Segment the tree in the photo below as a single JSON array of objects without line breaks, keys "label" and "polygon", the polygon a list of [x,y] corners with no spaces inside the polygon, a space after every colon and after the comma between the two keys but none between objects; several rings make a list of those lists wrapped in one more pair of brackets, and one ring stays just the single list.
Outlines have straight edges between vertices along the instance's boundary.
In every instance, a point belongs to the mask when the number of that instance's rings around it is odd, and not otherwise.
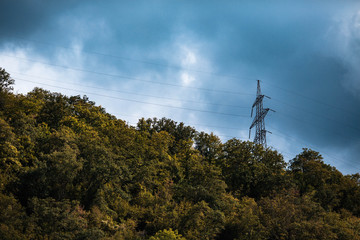
[{"label": "tree", "polygon": [[186,204],[181,215],[179,224],[178,228],[180,232],[188,239],[201,239],[208,240],[216,238],[221,231],[224,227],[224,214],[219,210],[215,210],[209,207],[208,203],[201,201],[194,205],[192,204]]},{"label": "tree", "polygon": [[30,208],[32,213],[30,216],[30,221],[34,224],[33,229],[33,239],[96,239],[100,239],[105,234],[98,230],[88,229],[88,213],[81,208],[78,202],[65,200],[63,201],[56,201],[51,198],[42,199],[34,198],[30,202]]},{"label": "tree", "polygon": [[209,163],[205,160],[199,155],[195,154],[192,155],[184,161],[184,176],[175,187],[176,190],[175,195],[175,199],[186,199],[195,203],[202,201],[206,202],[212,207],[216,206],[218,200],[225,192],[226,186],[225,182],[221,178],[221,170],[217,167]]},{"label": "tree", "polygon": [[170,119],[165,118],[159,119],[155,118],[151,119],[150,118],[146,120],[143,118],[138,121],[137,128],[140,132],[146,132],[150,135],[157,132],[165,131],[175,138],[173,144],[169,149],[171,154],[175,154],[181,152],[184,148],[188,148],[192,146],[192,141],[195,135],[196,130],[194,128],[187,126],[183,123],[178,123]]},{"label": "tree", "polygon": [[170,229],[166,230],[168,229],[161,230],[158,232],[153,236],[148,239],[150,240],[185,240],[187,239],[183,238],[181,234],[180,235],[176,229],[175,231],[170,228]]},{"label": "tree", "polygon": [[0,181],[1,179],[0,186],[0,190],[4,189],[4,185],[8,183],[12,180],[14,180],[16,171],[21,167],[21,164],[18,157],[19,156],[19,152],[17,148],[16,136],[13,132],[11,126],[4,120],[0,117]]},{"label": "tree", "polygon": [[290,189],[290,190],[264,198],[259,201],[259,205],[262,210],[260,217],[262,223],[268,232],[268,239],[321,239],[325,240],[330,239],[342,239],[347,240],[356,239],[360,239],[360,220],[357,218],[348,217],[346,211],[341,214],[333,212],[325,211],[320,205],[320,204],[313,201],[313,196],[310,194],[300,196],[297,191]]},{"label": "tree", "polygon": [[235,139],[231,139],[224,144],[223,151],[220,161],[222,165],[222,174],[228,187],[228,190],[234,193],[238,196],[248,196],[257,199],[269,195],[272,191],[282,189],[286,183],[285,168],[286,164],[284,161],[282,156],[277,151],[273,151],[269,149],[265,149],[260,145],[255,144],[251,142],[245,142]]},{"label": "tree", "polygon": [[200,153],[209,163],[217,164],[222,151],[222,144],[220,138],[213,134],[214,133],[208,134],[203,132],[196,134],[195,141],[195,149],[197,149]]},{"label": "tree", "polygon": [[303,152],[299,154],[293,159],[290,162],[290,164],[289,169],[294,172],[305,172],[308,170],[307,165],[307,163],[312,161],[316,162],[323,163],[322,161],[323,157],[317,152],[310,149],[304,148],[303,147]]},{"label": "tree", "polygon": [[342,186],[345,186],[344,181],[345,179],[343,175],[335,168],[323,162],[322,157],[318,152],[305,148],[304,148],[302,153],[298,154],[294,159],[290,161],[290,170],[293,178],[300,191],[300,194],[310,193],[315,191],[314,198],[317,201],[326,209],[331,210],[335,210],[340,208],[341,194],[341,190]]},{"label": "tree", "polygon": [[235,198],[231,194],[227,194],[222,197],[220,208],[225,216],[225,228],[221,232],[217,239],[226,240],[239,239],[258,240],[267,238],[267,229],[262,225],[261,220],[261,209],[253,198],[245,197],[240,200]]},{"label": "tree", "polygon": [[4,69],[0,67],[0,93],[3,92],[8,92],[12,90],[13,90],[13,86],[11,86],[15,83],[14,79],[11,78],[9,73],[6,72],[5,69]]},{"label": "tree", "polygon": [[27,217],[22,207],[18,202],[12,195],[8,196],[0,193],[0,233],[1,239],[7,240],[18,239],[26,239],[24,232],[25,224]]},{"label": "tree", "polygon": [[5,71],[6,70],[0,67],[0,111],[4,110],[5,108],[5,106],[8,101],[8,96],[9,94],[13,89],[14,80],[10,77],[10,74]]},{"label": "tree", "polygon": [[341,198],[340,205],[341,207],[346,209],[356,216],[360,217],[360,175],[358,172],[357,174],[349,175],[345,176],[345,177],[342,182],[341,187],[340,194]]}]

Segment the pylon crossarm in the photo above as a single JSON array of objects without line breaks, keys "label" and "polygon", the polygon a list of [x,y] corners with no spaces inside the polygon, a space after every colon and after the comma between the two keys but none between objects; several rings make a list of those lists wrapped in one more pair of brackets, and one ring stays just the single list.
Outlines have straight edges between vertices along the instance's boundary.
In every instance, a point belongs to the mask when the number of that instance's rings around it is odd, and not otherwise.
[{"label": "pylon crossarm", "polygon": [[253,108],[262,101],[265,95],[258,95],[253,104],[252,107]]},{"label": "pylon crossarm", "polygon": [[264,119],[270,109],[268,108],[264,109],[263,108],[263,112],[262,110],[260,117],[261,116],[262,119]]}]

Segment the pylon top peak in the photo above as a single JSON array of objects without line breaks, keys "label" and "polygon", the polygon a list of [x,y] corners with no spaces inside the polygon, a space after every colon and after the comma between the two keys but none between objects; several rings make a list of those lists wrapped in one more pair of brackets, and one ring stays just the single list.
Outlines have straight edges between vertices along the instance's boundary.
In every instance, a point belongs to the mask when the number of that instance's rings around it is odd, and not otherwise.
[{"label": "pylon top peak", "polygon": [[257,95],[261,95],[261,89],[260,84],[260,80],[257,80]]}]

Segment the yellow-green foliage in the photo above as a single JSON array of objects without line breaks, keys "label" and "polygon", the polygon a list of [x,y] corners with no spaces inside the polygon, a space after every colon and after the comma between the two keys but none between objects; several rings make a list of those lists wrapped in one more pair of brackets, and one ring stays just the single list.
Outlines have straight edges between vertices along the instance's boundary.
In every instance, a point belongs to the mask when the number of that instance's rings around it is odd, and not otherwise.
[{"label": "yellow-green foliage", "polygon": [[149,240],[187,240],[180,235],[182,234],[178,234],[178,231],[176,230],[174,231],[170,228],[169,230],[163,229],[165,230],[161,230],[155,234],[155,236],[150,237]]},{"label": "yellow-green foliage", "polygon": [[86,97],[74,96],[69,97],[37,88],[25,95],[11,93],[11,86],[13,82],[8,74],[0,68],[0,239],[117,239],[121,240],[222,239],[353,239],[360,239],[360,175],[343,176],[339,171],[323,162],[320,154],[309,149],[305,149],[291,161],[288,168],[280,153],[253,143],[232,139],[223,144],[216,135],[197,131],[193,128],[169,119],[140,119],[136,127],[128,126],[125,122],[109,114]]}]

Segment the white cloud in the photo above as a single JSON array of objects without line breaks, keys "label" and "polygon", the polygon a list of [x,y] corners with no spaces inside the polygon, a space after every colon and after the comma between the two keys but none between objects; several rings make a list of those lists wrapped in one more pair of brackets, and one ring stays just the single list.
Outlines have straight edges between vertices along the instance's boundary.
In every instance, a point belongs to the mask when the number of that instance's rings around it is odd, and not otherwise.
[{"label": "white cloud", "polygon": [[197,61],[196,53],[187,46],[184,45],[180,47],[181,55],[181,65],[184,67],[189,66],[196,65]]},{"label": "white cloud", "polygon": [[[49,62],[46,58],[34,53],[31,48],[17,48],[13,47],[7,48],[0,52],[0,60],[2,63],[2,67],[8,71],[15,80],[15,90],[20,93],[24,94],[30,91],[36,86],[55,91],[60,91],[55,87],[51,87],[50,85],[58,86],[60,83],[69,82],[67,86],[69,89],[75,88],[75,84],[82,78],[82,73],[63,68],[58,68],[43,64]],[[69,62],[69,57],[60,54],[52,63],[53,64]],[[72,63],[79,63],[81,66],[81,61],[72,59]],[[64,94],[69,94],[71,91],[63,89]],[[41,85],[41,83],[46,84],[48,85]]]},{"label": "white cloud", "polygon": [[182,84],[185,86],[187,86],[191,85],[191,84],[195,79],[196,78],[190,75],[190,74],[186,72],[182,72],[181,75]]}]

